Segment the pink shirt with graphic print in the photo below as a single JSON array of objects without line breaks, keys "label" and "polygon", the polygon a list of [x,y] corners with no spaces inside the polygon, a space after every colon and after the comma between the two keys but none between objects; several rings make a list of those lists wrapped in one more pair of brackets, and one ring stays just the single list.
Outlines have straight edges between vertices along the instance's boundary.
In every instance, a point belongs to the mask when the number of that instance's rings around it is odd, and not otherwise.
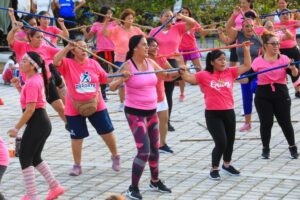
[{"label": "pink shirt with graphic print", "polygon": [[238,67],[230,67],[221,72],[215,72],[211,73],[207,71],[201,71],[196,73],[195,76],[196,80],[199,85],[201,90],[204,94],[205,104],[206,106],[206,110],[228,110],[234,108],[233,89],[233,85],[234,81],[238,76]]},{"label": "pink shirt with graphic print", "polygon": [[[68,89],[65,99],[65,115],[72,116],[80,115],[75,108],[70,96],[75,100],[80,101],[84,101],[89,100],[95,97],[98,91],[99,92],[99,84],[107,83],[107,74],[102,68],[97,61],[87,58],[83,64],[76,62],[74,59],[64,58],[61,65],[57,68],[64,78]],[[98,112],[107,108],[101,94],[98,93],[99,103],[97,110]]]}]

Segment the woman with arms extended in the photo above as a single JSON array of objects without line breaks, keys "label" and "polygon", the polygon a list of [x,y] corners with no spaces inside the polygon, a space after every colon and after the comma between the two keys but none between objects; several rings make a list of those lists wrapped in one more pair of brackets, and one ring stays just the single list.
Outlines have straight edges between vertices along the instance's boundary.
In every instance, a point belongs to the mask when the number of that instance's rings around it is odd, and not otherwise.
[{"label": "woman with arms extended", "polygon": [[235,138],[236,124],[234,108],[233,87],[234,80],[240,75],[250,70],[251,66],[250,48],[248,44],[244,44],[244,65],[237,67],[227,67],[226,57],[224,52],[217,50],[210,52],[207,56],[206,63],[206,67],[204,71],[201,71],[195,74],[190,74],[186,67],[182,67],[180,71],[182,79],[192,84],[199,84],[200,87],[205,96],[205,106],[206,104],[205,114],[206,122],[208,130],[212,137],[215,143],[215,146],[212,152],[212,168],[208,177],[214,180],[220,180],[219,169],[219,165],[222,155],[223,157],[223,161],[222,170],[231,175],[236,176],[241,173],[230,164],[232,156],[234,142]]}]

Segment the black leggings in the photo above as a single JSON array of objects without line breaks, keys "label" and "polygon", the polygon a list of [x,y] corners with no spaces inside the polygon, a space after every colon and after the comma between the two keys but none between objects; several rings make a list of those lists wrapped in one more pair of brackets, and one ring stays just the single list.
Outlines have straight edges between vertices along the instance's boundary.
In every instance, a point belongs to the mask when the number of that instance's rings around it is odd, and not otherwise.
[{"label": "black leggings", "polygon": [[7,166],[0,165],[0,184],[1,182],[3,175],[7,168]]},{"label": "black leggings", "polygon": [[[164,82],[165,90],[166,97],[169,109],[168,112],[169,110],[169,122],[170,120],[171,114],[173,103],[173,99],[172,101],[173,96],[173,92],[175,87],[175,81],[171,81],[169,82]],[[179,67],[177,61],[174,59],[168,59],[168,61],[173,68],[177,68]]]},{"label": "black leggings", "polygon": [[231,160],[233,149],[234,142],[235,138],[236,124],[236,119],[234,110],[233,109],[231,110],[205,110],[205,114],[206,122],[208,130],[212,137],[215,143],[215,146],[212,152],[212,167],[218,167],[222,156],[223,154],[223,160],[226,162],[230,162]]},{"label": "black leggings", "polygon": [[20,153],[19,158],[22,169],[24,169],[28,167],[33,165],[34,167],[38,165],[43,161],[41,157],[41,154],[45,143],[52,129],[50,121],[46,112],[45,109],[39,108],[41,109],[36,109],[27,124],[27,126],[23,134],[20,147]]},{"label": "black leggings", "polygon": [[[300,51],[298,47],[296,46],[292,48],[280,49],[281,54],[283,54],[287,56],[295,61],[300,61]],[[291,74],[291,78],[293,83],[297,81],[299,77],[293,77]],[[300,65],[298,63],[296,66],[298,70],[300,69]]]},{"label": "black leggings", "polygon": [[291,108],[291,100],[289,95],[287,86],[282,84],[274,84],[275,88],[275,92],[272,92],[270,85],[259,85],[257,88],[254,102],[255,102],[256,109],[259,117],[260,123],[260,132],[262,143],[264,148],[269,148],[270,141],[271,137],[271,131],[273,124],[273,119],[274,114],[286,138],[289,145],[291,146],[295,145],[294,130],[291,121],[291,116],[290,112]]}]

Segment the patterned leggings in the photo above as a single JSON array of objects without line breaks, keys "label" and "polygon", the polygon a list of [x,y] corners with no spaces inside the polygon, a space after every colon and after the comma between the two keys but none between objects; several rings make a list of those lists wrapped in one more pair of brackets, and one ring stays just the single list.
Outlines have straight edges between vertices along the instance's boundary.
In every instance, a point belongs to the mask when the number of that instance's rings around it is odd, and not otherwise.
[{"label": "patterned leggings", "polygon": [[141,116],[138,116],[126,113],[126,117],[130,128],[133,134],[138,152],[133,162],[132,171],[132,186],[138,186],[138,184],[147,162],[148,160],[151,173],[152,180],[158,180],[159,166],[158,167],[159,155],[158,149],[159,147],[159,137],[158,122],[158,118],[156,113],[153,115],[145,117]]}]

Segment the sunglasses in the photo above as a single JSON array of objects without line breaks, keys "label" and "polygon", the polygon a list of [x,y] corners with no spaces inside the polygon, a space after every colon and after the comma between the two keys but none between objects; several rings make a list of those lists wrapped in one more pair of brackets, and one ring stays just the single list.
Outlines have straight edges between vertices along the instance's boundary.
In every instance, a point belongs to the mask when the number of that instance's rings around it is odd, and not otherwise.
[{"label": "sunglasses", "polygon": [[269,42],[271,43],[266,43],[272,45],[273,47],[280,46],[280,42]]}]

